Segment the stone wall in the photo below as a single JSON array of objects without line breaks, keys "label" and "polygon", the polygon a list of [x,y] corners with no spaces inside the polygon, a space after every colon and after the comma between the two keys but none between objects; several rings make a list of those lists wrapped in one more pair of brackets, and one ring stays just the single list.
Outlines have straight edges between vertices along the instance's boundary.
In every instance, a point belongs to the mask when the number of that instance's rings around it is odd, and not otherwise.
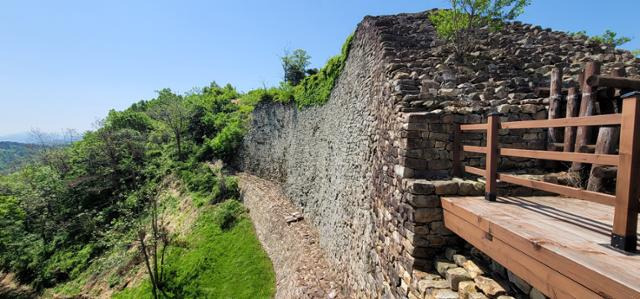
[{"label": "stone wall", "polygon": [[[439,40],[425,13],[365,18],[358,26],[346,66],[325,106],[299,109],[290,105],[263,103],[254,110],[252,126],[245,139],[240,161],[244,170],[281,182],[287,196],[303,210],[320,232],[320,243],[355,295],[366,297],[390,297],[403,298],[425,293],[417,290],[420,271],[433,271],[433,260],[449,246],[459,246],[464,242],[443,227],[440,199],[441,195],[482,195],[485,185],[474,178],[452,178],[452,124],[485,122],[487,112],[501,112],[503,121],[547,118],[548,99],[537,97],[533,88],[548,84],[550,70],[555,66],[564,70],[566,84],[576,78],[586,61],[595,60],[603,62],[603,73],[623,67],[631,77],[637,77],[640,61],[628,52],[617,50],[559,32],[519,23],[508,24],[499,32],[483,32],[483,39],[468,53],[467,62],[458,62],[443,41]],[[518,148],[541,149],[547,147],[545,130],[501,130],[500,144]],[[521,159],[501,158],[500,170],[542,169],[539,161]],[[463,135],[466,144],[480,145],[485,144],[484,135],[476,133]],[[466,165],[482,167],[484,161],[482,155],[466,155]],[[523,188],[502,188],[500,193],[532,192]]]},{"label": "stone wall", "polygon": [[310,220],[319,231],[321,245],[354,291],[365,296],[373,296],[377,285],[374,252],[374,224],[371,195],[376,136],[377,110],[373,100],[380,73],[377,66],[381,65],[378,48],[371,46],[379,44],[373,26],[365,21],[356,32],[345,68],[332,92],[330,101],[322,106],[299,109],[290,104],[261,103],[255,109],[250,130],[245,138],[241,164],[244,170],[282,183],[285,194],[304,211],[306,219]]}]

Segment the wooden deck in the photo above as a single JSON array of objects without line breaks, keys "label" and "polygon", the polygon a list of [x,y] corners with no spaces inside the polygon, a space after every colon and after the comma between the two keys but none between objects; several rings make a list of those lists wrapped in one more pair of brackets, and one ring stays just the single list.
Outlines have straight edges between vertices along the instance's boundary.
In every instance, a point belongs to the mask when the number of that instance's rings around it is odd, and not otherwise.
[{"label": "wooden deck", "polygon": [[613,207],[571,198],[555,197],[498,197],[497,202],[490,202],[481,197],[444,197],[442,201],[446,227],[454,232],[551,298],[640,298],[640,255],[627,253],[610,248],[613,217]]}]

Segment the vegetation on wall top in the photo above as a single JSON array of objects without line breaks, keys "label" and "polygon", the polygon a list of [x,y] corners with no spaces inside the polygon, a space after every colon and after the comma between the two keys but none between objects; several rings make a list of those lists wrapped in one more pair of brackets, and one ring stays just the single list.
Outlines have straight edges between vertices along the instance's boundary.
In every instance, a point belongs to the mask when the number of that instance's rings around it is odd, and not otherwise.
[{"label": "vegetation on wall top", "polygon": [[438,10],[429,14],[429,18],[435,27],[439,37],[451,42],[458,57],[461,58],[474,43],[477,38],[478,29],[487,26],[495,30],[499,29],[505,21],[512,20],[522,14],[526,6],[530,5],[531,0],[449,0],[451,8],[443,10]]}]

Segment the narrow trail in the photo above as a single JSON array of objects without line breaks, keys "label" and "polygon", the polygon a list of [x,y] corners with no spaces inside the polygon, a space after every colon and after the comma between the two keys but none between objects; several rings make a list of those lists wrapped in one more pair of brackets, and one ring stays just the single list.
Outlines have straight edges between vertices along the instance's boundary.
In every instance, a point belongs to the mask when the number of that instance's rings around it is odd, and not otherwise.
[{"label": "narrow trail", "polygon": [[241,172],[238,176],[244,204],[248,209],[259,239],[272,261],[276,275],[276,281],[277,285],[276,298],[344,298],[343,287],[339,282],[337,274],[325,258],[318,241],[318,235],[314,228],[304,219],[288,224],[286,219],[299,211],[286,197],[279,186],[272,182]]}]

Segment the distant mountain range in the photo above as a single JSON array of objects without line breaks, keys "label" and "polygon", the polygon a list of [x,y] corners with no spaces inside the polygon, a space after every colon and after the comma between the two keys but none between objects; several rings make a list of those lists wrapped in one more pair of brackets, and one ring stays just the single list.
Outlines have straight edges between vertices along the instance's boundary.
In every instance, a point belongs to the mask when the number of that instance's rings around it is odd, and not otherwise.
[{"label": "distant mountain range", "polygon": [[0,174],[7,173],[17,169],[28,162],[37,155],[42,146],[32,144],[28,144],[12,142],[0,142]]},{"label": "distant mountain range", "polygon": [[18,133],[4,135],[0,135],[0,142],[11,142],[27,144],[37,144],[56,145],[65,144],[79,140],[83,137],[79,134],[71,135],[59,133],[41,133],[40,137],[36,136],[36,134],[29,132],[22,132]]}]

